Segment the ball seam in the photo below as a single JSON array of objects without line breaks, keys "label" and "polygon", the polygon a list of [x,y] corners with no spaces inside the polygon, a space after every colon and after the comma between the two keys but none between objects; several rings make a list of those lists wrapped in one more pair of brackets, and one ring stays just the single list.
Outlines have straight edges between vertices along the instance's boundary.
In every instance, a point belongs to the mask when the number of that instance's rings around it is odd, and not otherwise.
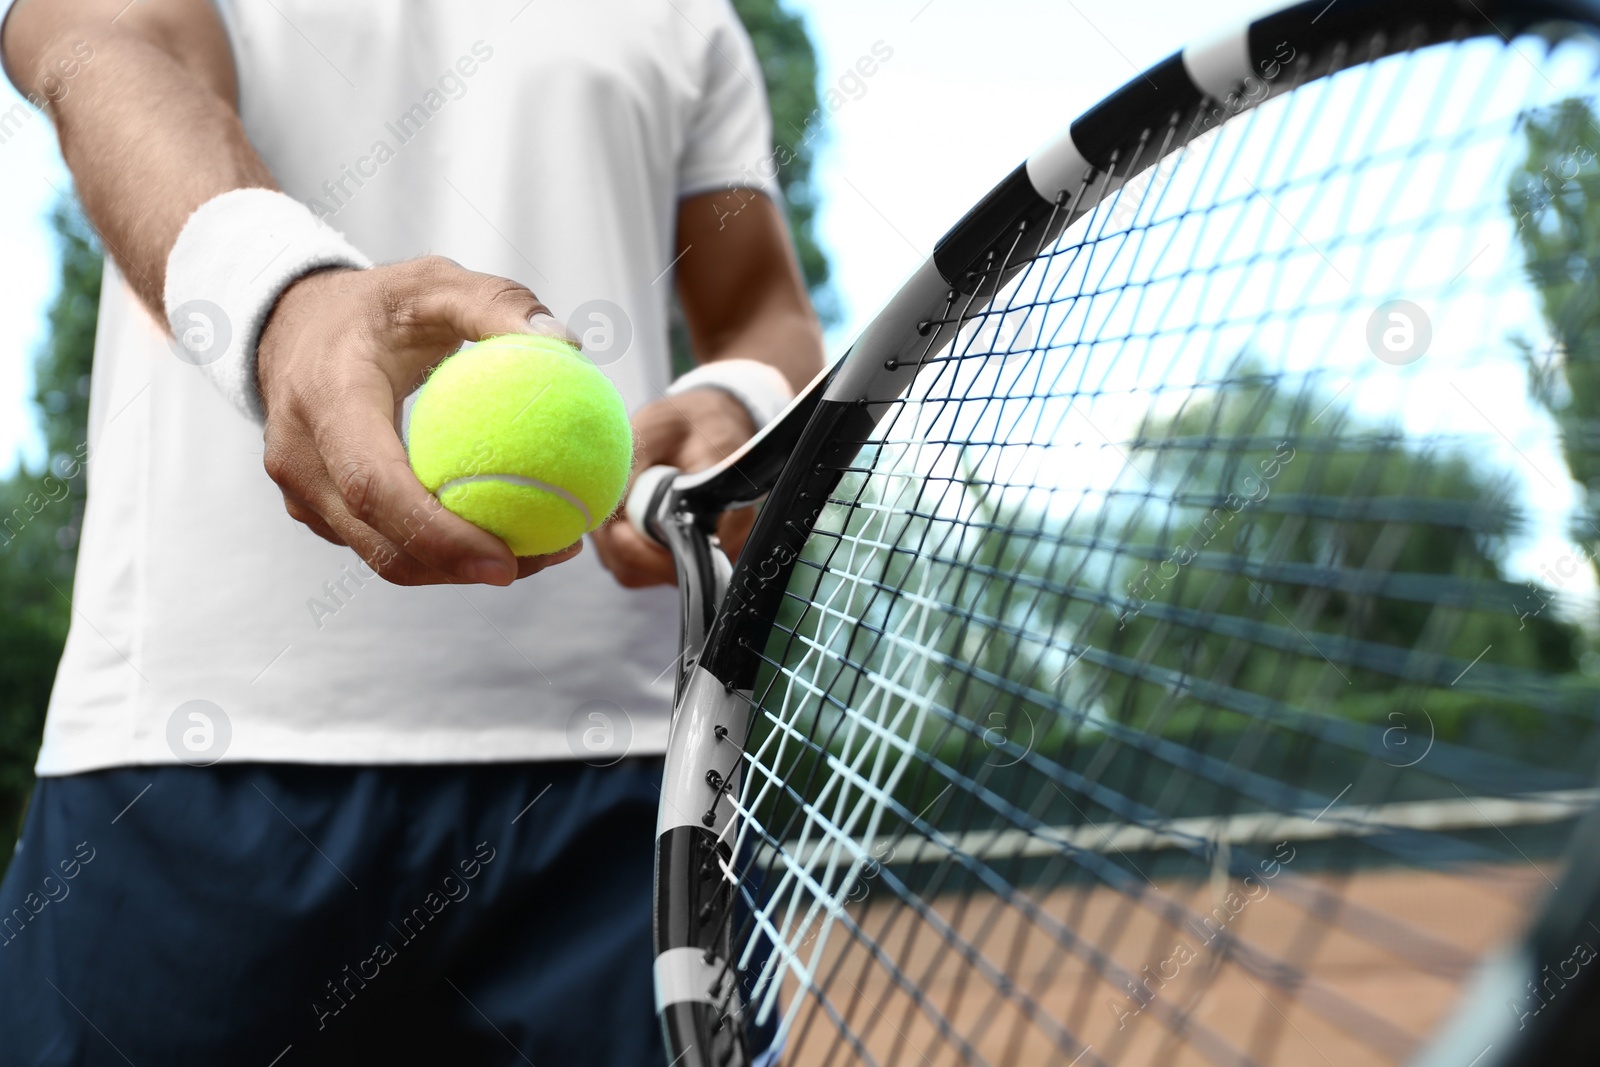
[{"label": "ball seam", "polygon": [[578,497],[563,487],[522,475],[489,473],[464,476],[448,480],[439,486],[434,495],[442,500],[443,495],[452,488],[473,483],[490,482],[504,483],[542,490],[563,500],[576,509],[582,517],[585,530],[591,529],[593,524],[592,514],[588,506]]}]

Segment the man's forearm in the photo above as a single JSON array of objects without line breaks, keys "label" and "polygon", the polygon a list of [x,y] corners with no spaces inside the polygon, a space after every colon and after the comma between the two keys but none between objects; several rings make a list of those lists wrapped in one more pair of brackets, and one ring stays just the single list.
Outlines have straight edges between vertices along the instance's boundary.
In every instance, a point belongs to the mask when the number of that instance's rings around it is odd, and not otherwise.
[{"label": "man's forearm", "polygon": [[764,196],[743,189],[704,194],[684,201],[678,214],[679,290],[695,355],[701,365],[734,358],[757,360],[779,369],[796,393],[824,366],[822,335],[787,235],[787,224],[779,207]]},{"label": "man's forearm", "polygon": [[234,75],[225,40],[216,40],[219,56],[206,47],[205,36],[220,33],[220,28],[188,28],[177,42],[159,26],[138,22],[131,11],[126,25],[109,25],[92,4],[48,3],[21,3],[7,24],[4,42],[7,64],[23,91],[45,98],[44,83],[59,57],[87,45],[93,57],[49,104],[65,158],[87,214],[129,282],[158,319],[163,319],[162,298],[167,256],[190,213],[211,198],[234,188],[277,186],[250,143],[230,102]]},{"label": "man's forearm", "polygon": [[795,393],[800,392],[822,368],[824,362],[821,332],[815,316],[806,309],[793,308],[786,301],[754,316],[743,329],[705,339],[696,352],[701,365],[729,359],[750,359],[768,364],[781,371]]}]

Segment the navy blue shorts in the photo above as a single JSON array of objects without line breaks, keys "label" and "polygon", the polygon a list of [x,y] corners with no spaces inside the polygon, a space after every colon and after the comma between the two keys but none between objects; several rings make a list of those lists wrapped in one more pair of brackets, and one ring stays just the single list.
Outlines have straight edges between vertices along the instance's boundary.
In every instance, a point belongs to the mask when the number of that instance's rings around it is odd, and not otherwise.
[{"label": "navy blue shorts", "polygon": [[0,887],[0,1066],[279,1067],[408,1063],[660,1066],[664,1062],[652,995],[651,866],[661,761],[628,760],[606,769],[564,763],[426,767],[328,767],[259,764],[125,768],[39,781],[18,850]]}]

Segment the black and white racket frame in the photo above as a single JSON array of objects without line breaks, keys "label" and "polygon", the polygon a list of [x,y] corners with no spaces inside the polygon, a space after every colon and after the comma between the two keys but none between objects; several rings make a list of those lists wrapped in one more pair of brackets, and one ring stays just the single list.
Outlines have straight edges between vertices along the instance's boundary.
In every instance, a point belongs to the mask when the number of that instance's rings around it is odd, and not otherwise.
[{"label": "black and white racket frame", "polygon": [[[1312,0],[1279,11],[1171,55],[1108,96],[1004,178],[958,222],[844,355],[742,449],[717,466],[691,475],[654,467],[638,478],[627,502],[629,522],[672,551],[680,590],[682,641],[658,826],[655,884],[655,989],[669,1062],[677,1067],[723,1067],[764,1062],[747,1046],[738,997],[730,992],[734,880],[728,875],[737,828],[729,795],[738,796],[744,743],[761,656],[797,557],[851,457],[925,364],[996,291],[1073,222],[1092,212],[1123,185],[1209,130],[1277,95],[1353,65],[1451,40],[1536,33],[1554,40],[1600,28],[1600,4],[1568,0]],[[1600,968],[1587,972],[1532,1025],[1522,1025],[1508,1008],[1548,966],[1567,958],[1575,940],[1600,938],[1600,847],[1575,861],[1520,947],[1484,968],[1455,1015],[1417,1062],[1432,1067],[1501,1067],[1592,1062],[1600,1034]],[[718,516],[766,500],[737,564],[731,567],[715,536]],[[1578,833],[1600,843],[1600,820],[1590,818]]]}]

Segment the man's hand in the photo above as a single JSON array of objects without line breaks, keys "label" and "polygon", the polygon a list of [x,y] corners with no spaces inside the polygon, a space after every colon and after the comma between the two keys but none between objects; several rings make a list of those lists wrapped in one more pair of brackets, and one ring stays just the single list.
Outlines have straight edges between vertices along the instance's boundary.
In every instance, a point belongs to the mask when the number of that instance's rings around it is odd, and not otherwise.
[{"label": "man's hand", "polygon": [[[471,273],[446,260],[426,259],[364,271],[328,271],[303,278],[283,292],[258,343],[258,380],[267,413],[265,463],[291,514],[323,537],[354,549],[386,579],[405,585],[465,581],[504,585],[570,555],[518,561],[500,540],[445,511],[413,476],[397,432],[400,403],[431,367],[467,341],[494,334],[537,331],[528,318],[547,311],[528,289],[504,279]],[[88,216],[128,282],[157,319],[161,319],[167,257],[193,210],[223,192],[277,186],[247,136],[236,112],[237,78],[224,26],[211,0],[23,0],[9,13],[0,47],[20,90],[47,101]],[[566,334],[551,318],[548,332]]]},{"label": "man's hand", "polygon": [[288,513],[327,540],[351,547],[387,581],[408,585],[471,582],[503,585],[576,555],[581,545],[552,556],[519,559],[497,538],[445,510],[414,476],[398,433],[401,403],[432,367],[467,341],[505,333],[543,332],[566,338],[566,331],[528,289],[508,279],[470,272],[443,258],[431,257],[362,271],[330,270],[303,277],[284,292],[263,330],[258,347],[258,380],[266,414],[264,466],[282,491]]},{"label": "man's hand", "polygon": [[[721,389],[694,389],[678,396],[661,398],[639,410],[632,419],[636,440],[634,475],[653,465],[670,465],[688,473],[704,469],[721,461],[752,437],[755,429],[745,408]],[[624,587],[635,588],[675,582],[674,565],[668,551],[642,536],[620,516],[591,534],[600,559]],[[730,559],[737,558],[755,518],[754,507],[724,514],[718,524],[718,536]]]},{"label": "man's hand", "polygon": [[[687,198],[680,203],[677,224],[677,284],[693,351],[702,364],[725,358],[759,359],[781,370],[797,393],[823,368],[821,332],[796,261],[783,214],[765,195],[748,189],[728,189]],[[729,393],[706,387],[656,401],[638,411],[633,420],[638,441],[635,474],[653,464],[665,464],[690,472],[715,465],[754,435],[750,414]],[[593,535],[597,553],[622,585],[632,588],[675,581],[671,555],[624,523],[614,521]],[[755,520],[753,507],[723,516],[717,528],[723,549],[735,559]]]}]

